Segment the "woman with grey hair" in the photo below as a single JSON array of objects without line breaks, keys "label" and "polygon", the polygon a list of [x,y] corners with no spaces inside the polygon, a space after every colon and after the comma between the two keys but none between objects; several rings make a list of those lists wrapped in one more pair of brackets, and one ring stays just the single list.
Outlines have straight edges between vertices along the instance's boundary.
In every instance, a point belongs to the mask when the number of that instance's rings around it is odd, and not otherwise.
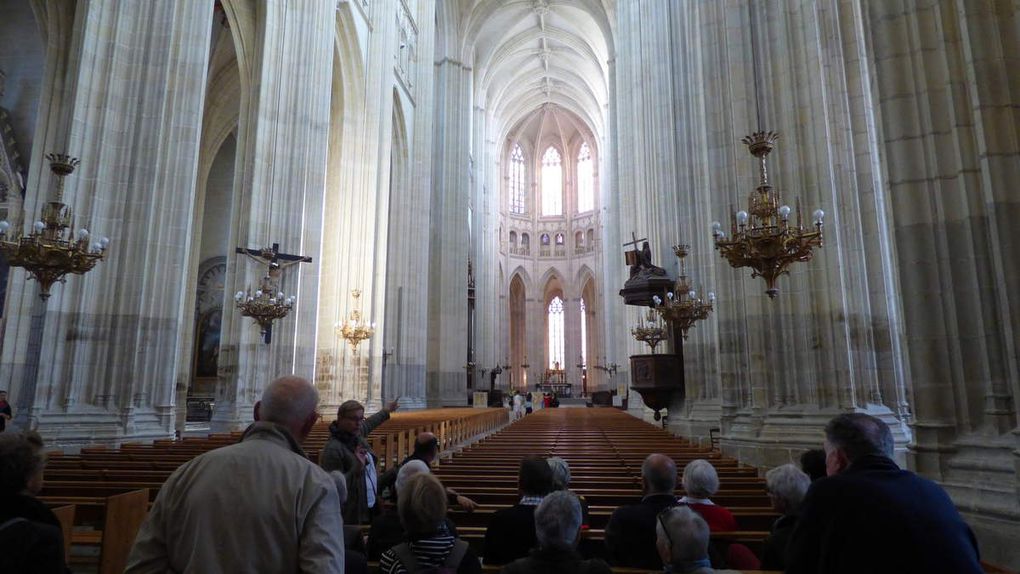
[{"label": "woman with grey hair", "polygon": [[581,506],[577,496],[566,490],[559,490],[546,496],[535,511],[535,523],[538,546],[528,557],[518,559],[501,569],[501,574],[562,574],[566,572],[577,574],[610,574],[612,569],[604,562],[597,559],[583,560],[576,550],[580,536],[582,517]]},{"label": "woman with grey hair", "polygon": [[704,459],[697,459],[687,464],[683,471],[682,482],[685,494],[679,501],[701,515],[713,532],[722,532],[738,530],[736,519],[728,509],[714,504],[710,498],[718,491],[720,484],[717,472],[713,465]]},{"label": "woman with grey hair", "polygon": [[0,572],[63,574],[67,571],[64,562],[64,546],[62,532],[59,521],[49,508],[35,497],[43,487],[43,472],[46,460],[41,437],[37,433],[29,431],[23,434],[3,433],[0,437],[0,549]]},{"label": "woman with grey hair", "polygon": [[769,537],[764,542],[762,561],[762,568],[768,570],[784,570],[786,550],[796,524],[801,504],[811,483],[810,477],[792,464],[786,464],[770,470],[766,474],[767,489],[773,508],[782,515],[771,525]]},{"label": "woman with grey hair", "polygon": [[[568,462],[560,457],[551,457],[546,460],[552,472],[553,486],[553,490],[568,490],[571,479],[571,474]],[[590,527],[589,516],[589,505],[584,496],[574,493],[577,497],[582,509],[582,530],[586,530]]]}]

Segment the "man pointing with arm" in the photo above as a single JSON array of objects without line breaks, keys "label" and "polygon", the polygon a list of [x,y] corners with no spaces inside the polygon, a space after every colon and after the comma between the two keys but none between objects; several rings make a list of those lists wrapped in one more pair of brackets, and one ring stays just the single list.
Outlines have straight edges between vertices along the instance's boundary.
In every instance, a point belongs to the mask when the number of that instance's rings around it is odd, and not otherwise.
[{"label": "man pointing with arm", "polygon": [[378,507],[376,498],[378,481],[377,468],[377,459],[370,447],[367,438],[371,431],[387,420],[392,412],[398,409],[398,400],[392,401],[379,412],[366,419],[364,406],[359,401],[349,400],[340,405],[337,414],[337,418],[330,426],[330,437],[320,454],[319,463],[325,471],[341,471],[345,476],[348,487],[348,498],[343,509],[344,524],[369,524]]}]

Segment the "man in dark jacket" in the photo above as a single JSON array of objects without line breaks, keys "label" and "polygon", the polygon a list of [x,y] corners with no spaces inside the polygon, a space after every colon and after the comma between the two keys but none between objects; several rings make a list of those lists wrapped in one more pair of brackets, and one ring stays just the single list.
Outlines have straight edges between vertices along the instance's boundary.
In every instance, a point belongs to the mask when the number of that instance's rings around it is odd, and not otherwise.
[{"label": "man in dark jacket", "polygon": [[788,549],[786,573],[793,574],[823,572],[827,574],[854,573],[951,572],[955,574],[978,574],[982,572],[975,538],[944,490],[933,482],[901,469],[893,461],[893,439],[888,426],[879,419],[860,413],[838,415],[826,427],[825,451],[828,477],[814,482],[808,491]]},{"label": "man in dark jacket", "polygon": [[677,473],[675,462],[664,454],[651,454],[645,460],[642,466],[642,480],[644,496],[639,503],[620,507],[613,512],[605,531],[605,539],[611,563],[615,565],[654,570],[661,569],[662,563],[656,547],[656,518],[661,511],[668,507],[677,506],[675,492]]},{"label": "man in dark jacket", "polygon": [[553,479],[552,471],[545,459],[536,457],[522,459],[519,468],[519,491],[522,497],[517,505],[494,513],[486,531],[484,543],[484,564],[504,564],[526,556],[537,543],[534,517],[536,508],[552,489]]},{"label": "man in dark jacket", "polygon": [[398,407],[397,400],[391,402],[379,412],[366,419],[363,404],[350,399],[339,406],[336,420],[330,426],[330,437],[320,453],[319,464],[325,471],[341,471],[345,476],[349,497],[343,508],[343,521],[347,525],[369,524],[377,508],[378,460],[372,451],[366,438],[371,431],[387,420]]}]

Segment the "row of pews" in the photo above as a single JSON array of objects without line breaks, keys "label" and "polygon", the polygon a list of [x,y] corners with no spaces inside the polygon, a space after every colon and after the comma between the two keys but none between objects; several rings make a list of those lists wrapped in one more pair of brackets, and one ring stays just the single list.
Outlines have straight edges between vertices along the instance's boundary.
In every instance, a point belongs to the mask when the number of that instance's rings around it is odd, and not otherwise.
[{"label": "row of pews", "polygon": [[[182,464],[205,452],[238,442],[242,433],[234,432],[171,440],[157,440],[150,444],[125,443],[120,448],[84,447],[79,454],[51,453],[45,474],[45,485],[39,497],[54,510],[63,525],[67,563],[78,569],[95,567],[98,574],[111,574],[123,572],[134,538],[159,490],[170,474]],[[453,449],[508,423],[508,412],[503,409],[482,409],[450,408],[395,414],[371,433],[369,439],[384,469],[398,463],[411,453],[418,432],[434,432],[444,449]],[[313,462],[329,436],[328,424],[324,422],[316,426],[303,445]]]},{"label": "row of pews", "polygon": [[[615,409],[541,409],[540,410],[442,461],[434,471],[444,484],[480,503],[482,508],[472,513],[451,509],[451,517],[462,537],[481,555],[485,529],[493,513],[518,502],[517,472],[520,459],[527,456],[560,457],[568,462],[571,472],[570,489],[585,498],[590,507],[590,529],[583,533],[587,548],[603,548],[604,530],[614,509],[622,505],[638,502],[642,496],[641,465],[646,456],[656,452],[668,455],[675,460],[681,474],[686,463],[696,459],[707,459],[718,469],[721,487],[712,501],[731,509],[741,530],[728,533],[713,533],[713,538],[743,543],[759,554],[769,528],[778,515],[772,508],[763,479],[758,477],[757,469],[740,465],[733,459],[723,457],[716,451],[696,445]],[[633,572],[628,569],[615,568],[616,572]],[[678,496],[685,494],[680,486],[677,491]]]}]

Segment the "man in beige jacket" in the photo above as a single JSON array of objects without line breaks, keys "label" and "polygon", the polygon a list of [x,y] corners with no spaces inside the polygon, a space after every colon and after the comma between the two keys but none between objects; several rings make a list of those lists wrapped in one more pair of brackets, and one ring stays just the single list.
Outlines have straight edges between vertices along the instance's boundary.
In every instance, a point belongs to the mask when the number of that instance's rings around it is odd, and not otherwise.
[{"label": "man in beige jacket", "polygon": [[179,467],[163,485],[145,523],[141,527],[128,560],[126,574],[166,572],[216,574],[245,572],[302,573],[343,572],[344,562],[341,510],[336,486],[332,477],[307,459],[299,446],[317,420],[318,393],[308,381],[297,377],[283,377],[269,384],[255,408],[255,423],[248,427],[239,443],[208,452]]}]

